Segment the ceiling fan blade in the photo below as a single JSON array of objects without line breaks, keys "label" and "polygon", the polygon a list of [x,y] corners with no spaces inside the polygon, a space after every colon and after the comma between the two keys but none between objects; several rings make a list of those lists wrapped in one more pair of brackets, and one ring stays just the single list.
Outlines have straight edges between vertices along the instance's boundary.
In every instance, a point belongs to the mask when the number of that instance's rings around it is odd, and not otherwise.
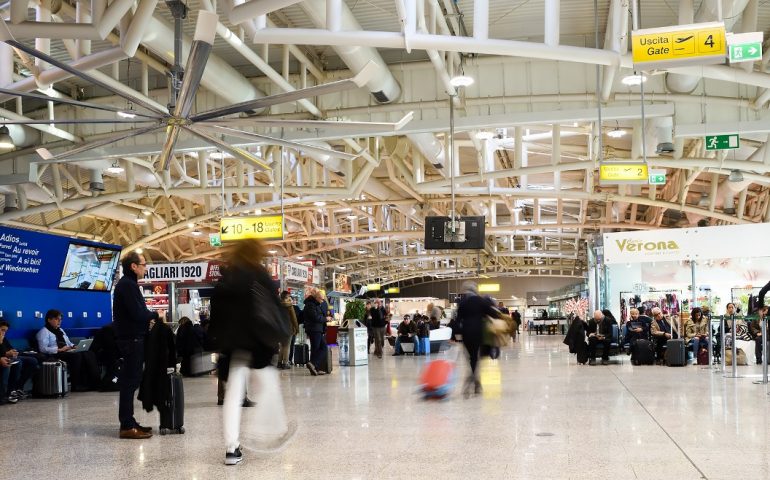
[{"label": "ceiling fan blade", "polygon": [[218,17],[215,13],[204,10],[199,10],[194,38],[190,51],[184,73],[183,82],[177,100],[174,116],[181,118],[187,118],[191,110],[214,42]]},{"label": "ceiling fan blade", "polygon": [[[25,98],[37,99],[39,100],[76,106],[80,107],[112,112],[117,113],[125,110],[112,106],[79,101],[67,98],[63,98],[53,97],[46,95],[27,92],[19,92],[0,88],[0,94]],[[154,119],[159,119],[162,117],[158,115],[152,115],[134,112],[136,116]]]},{"label": "ceiling fan blade", "polygon": [[87,143],[75,148],[53,156],[46,148],[37,148],[36,151],[44,161],[35,163],[41,164],[50,163],[58,163],[68,158],[79,154],[83,152],[116,142],[129,138],[151,132],[162,127],[156,125],[151,126],[129,131],[125,131],[113,136]]},{"label": "ceiling fan blade", "polygon": [[63,125],[86,124],[128,124],[130,125],[140,123],[153,123],[158,124],[158,120],[149,119],[129,120],[90,119],[56,119],[52,120],[33,120],[11,121],[0,121],[3,125]]},{"label": "ceiling fan blade", "polygon": [[[166,113],[158,109],[153,105],[134,95],[118,90],[88,74],[77,69],[46,54],[13,39],[3,40],[10,46],[20,50],[32,56],[59,68],[81,79],[103,88],[124,99],[161,115]],[[0,31],[0,37],[4,36]]]},{"label": "ceiling fan blade", "polygon": [[164,171],[169,168],[179,134],[181,131],[180,125],[174,124],[169,124],[167,127],[167,136],[159,156],[159,171]]},{"label": "ceiling fan blade", "polygon": [[255,117],[213,120],[202,123],[216,122],[216,125],[232,127],[249,127],[260,126],[305,129],[353,129],[363,132],[380,132],[391,131],[395,132],[401,129],[413,119],[413,112],[410,112],[397,122],[393,123],[389,122],[366,122],[344,121],[322,120],[283,120],[279,119]]},{"label": "ceiling fan blade", "polygon": [[321,95],[343,91],[363,86],[375,75],[376,65],[370,61],[359,74],[352,78],[328,83],[306,88],[264,97],[239,103],[229,106],[206,111],[192,117],[192,121],[197,122],[234,114],[247,112],[262,108]]},{"label": "ceiling fan blade", "polygon": [[261,160],[247,151],[224,142],[212,136],[193,128],[187,127],[183,127],[189,132],[199,138],[228,153],[234,157],[248,164],[251,164],[262,170],[271,170],[270,165]]},{"label": "ceiling fan blade", "polygon": [[345,153],[334,150],[296,142],[278,139],[273,137],[243,131],[230,128],[213,125],[207,125],[199,124],[198,127],[212,129],[224,134],[248,140],[253,140],[270,144],[279,145],[287,147],[331,156],[331,157],[349,160],[355,159],[359,155]]}]

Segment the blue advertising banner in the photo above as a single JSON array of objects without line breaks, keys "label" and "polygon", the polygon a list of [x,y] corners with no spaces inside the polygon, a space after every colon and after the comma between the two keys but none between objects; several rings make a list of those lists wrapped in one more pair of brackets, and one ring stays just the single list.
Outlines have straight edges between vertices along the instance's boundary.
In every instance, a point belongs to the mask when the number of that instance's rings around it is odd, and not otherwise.
[{"label": "blue advertising banner", "polygon": [[43,316],[48,309],[56,309],[63,312],[62,328],[72,337],[86,336],[93,330],[111,321],[111,290],[114,283],[121,250],[119,246],[0,226],[0,316],[11,324],[9,338],[28,338],[44,325]]}]

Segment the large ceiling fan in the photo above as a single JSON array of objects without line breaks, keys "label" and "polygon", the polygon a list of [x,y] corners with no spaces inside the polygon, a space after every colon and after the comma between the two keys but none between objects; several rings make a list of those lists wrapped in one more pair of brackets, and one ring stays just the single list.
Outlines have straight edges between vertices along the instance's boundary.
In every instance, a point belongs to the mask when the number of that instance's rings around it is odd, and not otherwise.
[{"label": "large ceiling fan", "polygon": [[[4,20],[0,17],[0,40],[13,48],[39,59],[125,99],[131,105],[143,108],[146,112],[131,110],[132,119],[73,119],[2,121],[7,124],[131,124],[139,128],[120,132],[112,136],[84,144],[55,155],[43,148],[37,150],[44,163],[60,162],[84,152],[133,137],[166,129],[167,135],[159,156],[159,170],[168,170],[180,133],[184,131],[231,155],[235,158],[263,170],[270,170],[269,165],[246,150],[232,145],[217,137],[227,135],[273,145],[280,145],[343,159],[354,159],[356,155],[317,146],[284,140],[237,129],[246,126],[264,126],[290,128],[356,128],[363,132],[388,130],[397,131],[412,119],[411,112],[397,123],[263,119],[256,117],[222,118],[230,116],[245,114],[271,106],[303,99],[362,87],[375,75],[376,67],[372,62],[352,78],[268,96],[193,114],[194,100],[214,42],[218,18],[215,13],[201,10],[198,14],[196,27],[181,86],[170,95],[176,95],[173,111],[167,112],[131,93],[118,90],[90,75],[14,39]],[[41,100],[124,114],[126,109],[74,100],[57,98],[41,94],[23,93],[0,88],[0,94]]]}]

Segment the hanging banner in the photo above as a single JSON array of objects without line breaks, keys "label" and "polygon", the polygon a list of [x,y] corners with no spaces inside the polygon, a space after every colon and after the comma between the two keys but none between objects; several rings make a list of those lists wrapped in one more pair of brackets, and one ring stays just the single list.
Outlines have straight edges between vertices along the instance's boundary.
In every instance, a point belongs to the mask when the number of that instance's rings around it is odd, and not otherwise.
[{"label": "hanging banner", "polygon": [[284,280],[305,283],[310,283],[312,280],[312,274],[309,266],[286,261],[284,264]]},{"label": "hanging banner", "polygon": [[770,224],[766,223],[679,229],[669,229],[621,232],[604,234],[604,263],[609,264],[688,260],[701,260],[731,258],[762,257],[770,257],[770,243],[764,240],[770,236]]},{"label": "hanging banner", "polygon": [[142,282],[146,283],[153,282],[165,282],[169,281],[190,282],[201,282],[205,280],[209,271],[209,262],[200,262],[198,263],[163,263],[147,264],[146,273]]},{"label": "hanging banner", "polygon": [[347,274],[343,274],[335,272],[333,274],[333,291],[338,293],[351,294],[352,292],[352,284],[350,278]]}]

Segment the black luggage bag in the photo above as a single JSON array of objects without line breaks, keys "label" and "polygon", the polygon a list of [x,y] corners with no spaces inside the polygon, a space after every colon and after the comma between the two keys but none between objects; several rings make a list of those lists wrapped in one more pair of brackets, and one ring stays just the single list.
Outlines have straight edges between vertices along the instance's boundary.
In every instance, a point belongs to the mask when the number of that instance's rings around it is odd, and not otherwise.
[{"label": "black luggage bag", "polygon": [[643,339],[637,339],[631,346],[631,361],[633,365],[653,365],[655,362],[655,352],[654,345],[651,341]]},{"label": "black luggage bag", "polygon": [[69,392],[68,377],[68,372],[66,363],[62,361],[44,361],[41,366],[33,382],[33,391],[35,395],[64,397]]},{"label": "black luggage bag", "polygon": [[183,434],[185,430],[183,426],[184,422],[184,397],[183,378],[181,374],[175,372],[168,375],[168,379],[170,383],[170,395],[163,407],[159,408],[160,418],[160,423],[159,434],[164,435],[171,433]]},{"label": "black luggage bag", "polygon": [[293,361],[295,365],[306,365],[309,360],[309,348],[307,344],[304,343],[300,344],[296,344],[292,346],[293,350]]},{"label": "black luggage bag", "polygon": [[666,348],[665,359],[668,366],[686,366],[685,340],[681,339],[670,339],[667,341]]},{"label": "black luggage bag", "polygon": [[325,363],[320,370],[324,370],[325,372],[329,374],[332,372],[333,366],[333,360],[332,349],[327,346],[326,350],[327,350],[326,360]]}]

